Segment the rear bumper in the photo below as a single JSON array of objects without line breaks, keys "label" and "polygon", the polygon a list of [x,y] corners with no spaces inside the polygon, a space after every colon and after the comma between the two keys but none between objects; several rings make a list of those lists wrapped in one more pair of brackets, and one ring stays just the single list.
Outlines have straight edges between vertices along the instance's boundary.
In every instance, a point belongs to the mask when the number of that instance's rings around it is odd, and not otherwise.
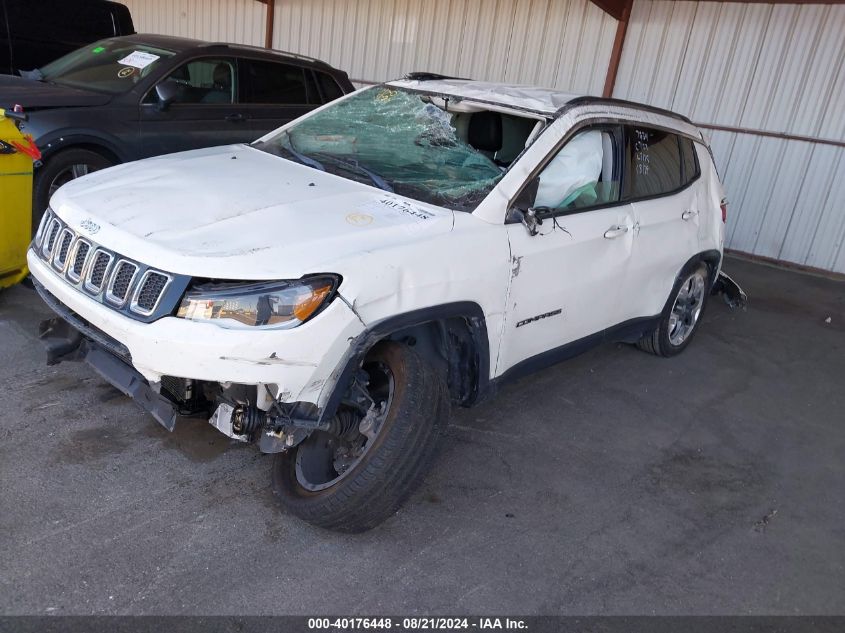
[{"label": "rear bumper", "polygon": [[721,270],[720,270],[712,289],[712,294],[721,294],[728,305],[732,308],[740,308],[745,309],[747,305],[748,299],[747,295],[735,281]]}]

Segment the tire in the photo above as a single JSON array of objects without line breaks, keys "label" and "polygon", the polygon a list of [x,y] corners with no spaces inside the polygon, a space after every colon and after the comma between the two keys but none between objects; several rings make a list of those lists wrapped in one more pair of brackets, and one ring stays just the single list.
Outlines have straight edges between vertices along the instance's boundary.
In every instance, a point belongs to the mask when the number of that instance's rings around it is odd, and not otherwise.
[{"label": "tire", "polygon": [[412,347],[396,342],[386,342],[376,345],[363,365],[370,374],[370,385],[377,381],[372,377],[376,371],[392,374],[391,393],[376,436],[368,441],[363,454],[336,481],[321,482],[339,473],[334,466],[314,477],[314,463],[335,464],[328,455],[337,455],[336,449],[328,447],[333,438],[337,447],[337,438],[325,432],[315,432],[301,444],[275,456],[272,474],[273,489],[282,506],[296,516],[316,526],[341,532],[358,533],[371,529],[390,517],[419,485],[434,460],[441,435],[448,422],[449,412],[448,389],[441,374],[433,369]]},{"label": "tire", "polygon": [[710,269],[706,264],[698,262],[685,268],[679,276],[661,315],[660,321],[654,330],[644,335],[637,343],[638,348],[649,353],[664,357],[670,357],[678,354],[686,348],[700,325],[702,316],[712,284]]},{"label": "tire", "polygon": [[35,174],[33,189],[32,231],[34,235],[42,217],[49,204],[50,198],[57,188],[69,181],[86,173],[90,173],[113,165],[115,161],[95,151],[84,149],[68,149],[60,152],[51,157]]}]

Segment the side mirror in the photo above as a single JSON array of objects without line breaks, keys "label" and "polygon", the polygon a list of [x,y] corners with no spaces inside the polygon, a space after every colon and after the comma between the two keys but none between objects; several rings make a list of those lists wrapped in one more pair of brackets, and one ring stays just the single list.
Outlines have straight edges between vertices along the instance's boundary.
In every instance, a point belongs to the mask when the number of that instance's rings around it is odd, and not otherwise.
[{"label": "side mirror", "polygon": [[179,84],[172,80],[166,80],[156,85],[155,89],[159,100],[158,107],[160,111],[166,111],[175,100],[179,91]]},{"label": "side mirror", "polygon": [[526,184],[515,200],[511,208],[511,212],[526,228],[530,236],[536,236],[539,231],[538,227],[542,225],[542,221],[537,215],[533,207],[539,187],[539,178],[535,177]]}]

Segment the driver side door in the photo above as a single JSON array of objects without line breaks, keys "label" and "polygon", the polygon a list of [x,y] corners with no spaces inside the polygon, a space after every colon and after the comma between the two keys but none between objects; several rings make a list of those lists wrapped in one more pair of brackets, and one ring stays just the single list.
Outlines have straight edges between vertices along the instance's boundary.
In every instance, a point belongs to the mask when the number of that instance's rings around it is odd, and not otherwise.
[{"label": "driver side door", "polygon": [[149,91],[140,106],[140,132],[143,157],[158,155],[199,148],[252,141],[254,135],[250,127],[247,109],[238,101],[238,65],[235,58],[202,58],[190,60],[175,69],[163,80],[177,83],[177,94],[175,100],[167,107],[162,109],[155,88]]},{"label": "driver side door", "polygon": [[506,318],[496,374],[527,372],[576,354],[602,340],[605,329],[621,322],[620,296],[625,283],[626,268],[631,258],[635,227],[632,205],[620,201],[622,162],[620,125],[596,125],[579,130],[549,155],[512,205],[521,209],[534,208],[540,223],[534,236],[520,223],[506,224],[512,259],[512,272],[506,309]]}]

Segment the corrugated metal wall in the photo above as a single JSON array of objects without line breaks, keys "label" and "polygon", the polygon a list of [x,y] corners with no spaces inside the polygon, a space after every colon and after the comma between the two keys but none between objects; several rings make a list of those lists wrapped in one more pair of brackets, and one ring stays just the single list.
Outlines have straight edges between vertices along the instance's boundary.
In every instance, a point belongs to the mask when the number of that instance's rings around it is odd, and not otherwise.
[{"label": "corrugated metal wall", "polygon": [[[375,82],[398,77],[414,69],[490,80],[540,84],[572,92],[601,94],[617,22],[586,0],[374,0],[276,0],[274,48],[317,57],[348,71],[352,79]],[[266,7],[255,0],[121,0],[131,9],[138,32],[150,32],[263,45]]]},{"label": "corrugated metal wall", "polygon": [[[614,96],[651,103],[686,114],[696,122],[845,142],[845,5],[783,5],[635,0]],[[711,131],[712,145],[730,200],[728,247],[741,251],[845,273],[845,147],[721,131]]]},{"label": "corrugated metal wall", "polygon": [[266,7],[255,0],[118,0],[130,8],[136,30],[140,33],[154,33],[263,46],[264,42]]},{"label": "corrugated metal wall", "polygon": [[616,26],[616,21],[586,0],[358,0],[281,0],[276,9],[274,47],[303,53],[320,58],[347,70],[352,78],[380,82],[416,70],[423,70],[478,79],[546,85],[573,92],[601,94]]},{"label": "corrugated metal wall", "polygon": [[[844,141],[845,137],[845,5],[783,5],[635,0],[614,95],[650,103],[683,112],[697,122]],[[573,92],[599,94],[603,86],[617,22],[584,0],[277,0],[273,47],[319,57],[348,71],[354,80],[381,81],[416,69],[483,79],[545,85]],[[743,133],[712,131],[712,144],[730,199],[728,246],[737,250],[845,273],[845,148]],[[131,8],[138,30],[263,45],[266,6],[254,0],[122,0]]]}]

